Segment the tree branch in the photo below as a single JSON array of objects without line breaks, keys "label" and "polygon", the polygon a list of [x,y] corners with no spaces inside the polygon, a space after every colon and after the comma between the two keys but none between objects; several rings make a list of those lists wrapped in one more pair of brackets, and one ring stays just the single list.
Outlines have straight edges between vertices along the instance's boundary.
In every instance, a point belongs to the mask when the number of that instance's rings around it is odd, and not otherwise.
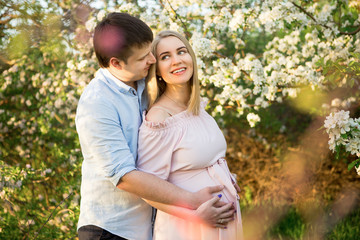
[{"label": "tree branch", "polygon": [[354,35],[360,31],[360,25],[359,25],[356,30],[355,30],[351,32],[344,32],[340,31],[341,34],[346,35]]},{"label": "tree branch", "polygon": [[317,20],[313,17],[315,16],[313,16],[302,7],[294,2],[290,2],[295,6],[302,12],[312,19],[315,23],[329,29],[331,29],[330,27],[324,24],[319,24]]},{"label": "tree branch", "polygon": [[[313,15],[312,15],[308,12],[302,7],[294,2],[291,2],[294,6],[298,8],[299,10],[305,14],[315,22],[315,23],[328,29],[333,29],[325,24],[322,24],[318,23],[318,22]],[[359,25],[356,30],[355,30],[351,32],[346,32],[340,31],[339,30],[340,34],[345,35],[354,35],[360,31],[360,25]]]},{"label": "tree branch", "polygon": [[[5,24],[9,22],[13,19],[21,17],[19,16],[21,15],[13,14],[4,14],[0,16],[0,24],[4,25]],[[4,18],[7,17],[6,19]]]},{"label": "tree branch", "polygon": [[[184,29],[186,37],[189,38],[191,37],[191,35],[189,31],[188,31],[186,26],[184,22],[183,22],[181,18],[174,9],[168,0],[166,0],[174,14],[175,14],[175,19],[171,19],[174,21],[176,19],[180,20],[181,23]],[[159,1],[162,7],[165,8],[165,6],[162,0]]]},{"label": "tree branch", "polygon": [[36,234],[34,239],[37,239],[38,235],[42,229],[50,219],[54,213],[57,208],[75,192],[72,192],[58,204],[52,212],[46,221],[41,227]]}]

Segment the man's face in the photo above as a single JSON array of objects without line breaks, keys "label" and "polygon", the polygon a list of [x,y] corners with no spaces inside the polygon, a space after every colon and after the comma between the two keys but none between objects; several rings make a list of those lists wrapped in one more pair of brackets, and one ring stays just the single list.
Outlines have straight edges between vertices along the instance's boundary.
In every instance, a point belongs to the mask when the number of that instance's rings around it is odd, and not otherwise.
[{"label": "man's face", "polygon": [[141,79],[147,76],[150,66],[156,62],[155,58],[151,52],[151,43],[149,43],[140,48],[134,47],[131,49],[133,54],[129,57],[126,64],[124,63],[126,62],[121,62],[122,68],[122,74],[121,72],[122,77],[121,80],[125,82],[133,82]]}]

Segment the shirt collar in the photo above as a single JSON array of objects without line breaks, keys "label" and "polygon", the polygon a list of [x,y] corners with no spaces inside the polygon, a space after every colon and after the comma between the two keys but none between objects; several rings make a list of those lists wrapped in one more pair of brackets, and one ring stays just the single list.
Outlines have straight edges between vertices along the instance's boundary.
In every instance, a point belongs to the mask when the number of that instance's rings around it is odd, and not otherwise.
[{"label": "shirt collar", "polygon": [[[106,78],[111,80],[119,87],[127,91],[131,91],[133,88],[123,82],[110,73],[110,71],[109,70],[105,68],[101,68],[100,70],[99,68],[99,72],[103,74]],[[140,85],[144,85],[144,81],[137,81],[138,87],[137,85],[138,89]]]}]

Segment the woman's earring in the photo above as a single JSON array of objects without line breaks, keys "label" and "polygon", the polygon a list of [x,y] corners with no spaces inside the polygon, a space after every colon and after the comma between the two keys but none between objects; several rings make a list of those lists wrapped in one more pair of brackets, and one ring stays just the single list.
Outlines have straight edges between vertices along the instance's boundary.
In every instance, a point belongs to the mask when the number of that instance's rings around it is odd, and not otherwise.
[{"label": "woman's earring", "polygon": [[158,76],[159,81],[162,81],[163,80],[161,76]]}]

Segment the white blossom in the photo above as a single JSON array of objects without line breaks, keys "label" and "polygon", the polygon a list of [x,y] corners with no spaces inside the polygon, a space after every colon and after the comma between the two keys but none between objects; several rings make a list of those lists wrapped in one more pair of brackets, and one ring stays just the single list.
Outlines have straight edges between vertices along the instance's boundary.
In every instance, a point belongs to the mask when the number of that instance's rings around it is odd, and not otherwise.
[{"label": "white blossom", "polygon": [[88,60],[84,60],[80,61],[80,62],[77,66],[80,71],[84,70],[88,63]]},{"label": "white blossom", "polygon": [[360,166],[358,167],[355,166],[356,171],[359,176],[360,174]]},{"label": "white blossom", "polygon": [[96,18],[93,17],[89,19],[85,24],[86,29],[90,32],[91,32],[95,29],[97,22],[96,23]]},{"label": "white blossom", "polygon": [[349,117],[349,111],[342,110],[337,112],[333,113],[326,117],[324,124],[326,131],[329,135],[329,142],[328,142],[330,150],[335,151],[337,146],[344,146],[346,151],[356,156],[360,157],[360,118],[354,119]]},{"label": "white blossom", "polygon": [[102,9],[102,10],[99,11],[97,15],[97,21],[101,21],[105,16],[106,15],[106,11]]},{"label": "white blossom", "polygon": [[190,41],[191,41],[193,49],[195,53],[196,54],[201,57],[208,57],[212,56],[213,51],[212,49],[211,42],[209,39],[200,37],[199,36],[198,34],[193,34],[193,35]]},{"label": "white blossom", "polygon": [[260,121],[260,117],[256,114],[252,113],[249,113],[247,116],[247,120],[249,123],[250,127],[253,127],[251,128],[255,127],[256,123]]}]

